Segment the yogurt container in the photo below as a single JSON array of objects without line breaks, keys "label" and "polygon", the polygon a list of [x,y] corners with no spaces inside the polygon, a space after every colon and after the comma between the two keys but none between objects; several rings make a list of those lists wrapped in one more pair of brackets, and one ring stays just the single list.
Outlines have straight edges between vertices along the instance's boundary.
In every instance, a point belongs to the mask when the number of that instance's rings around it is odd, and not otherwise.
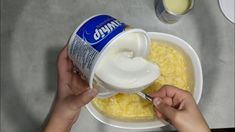
[{"label": "yogurt container", "polygon": [[[76,28],[69,41],[68,48],[70,57],[74,64],[77,68],[80,74],[89,84],[90,88],[98,88],[98,97],[107,97],[113,95],[118,92],[133,92],[142,90],[152,83],[160,74],[158,67],[151,64],[144,59],[148,55],[150,44],[150,40],[147,34],[144,30],[140,29],[135,29],[131,28],[124,23],[119,21],[113,17],[108,15],[100,14],[91,17],[86,20]],[[125,83],[129,84],[131,85],[125,85]],[[110,58],[111,55],[114,58]],[[123,74],[126,72],[128,74]]]}]

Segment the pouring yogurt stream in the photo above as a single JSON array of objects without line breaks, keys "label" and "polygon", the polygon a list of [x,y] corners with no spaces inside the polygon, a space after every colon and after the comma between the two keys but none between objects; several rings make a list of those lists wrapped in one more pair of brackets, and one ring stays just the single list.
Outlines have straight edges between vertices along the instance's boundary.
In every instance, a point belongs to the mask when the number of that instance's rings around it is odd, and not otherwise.
[{"label": "pouring yogurt stream", "polygon": [[77,28],[72,35],[69,41],[68,48],[69,52],[69,56],[77,68],[79,72],[89,84],[89,88],[97,88],[98,92],[98,97],[108,97],[113,95],[117,93],[124,93],[137,92],[143,90],[156,80],[160,75],[160,71],[159,67],[155,64],[151,62],[146,59],[150,49],[150,40],[147,34],[144,30],[140,29],[131,28],[127,25],[119,21],[113,17],[108,15],[100,14],[91,17],[86,20],[81,24]]}]

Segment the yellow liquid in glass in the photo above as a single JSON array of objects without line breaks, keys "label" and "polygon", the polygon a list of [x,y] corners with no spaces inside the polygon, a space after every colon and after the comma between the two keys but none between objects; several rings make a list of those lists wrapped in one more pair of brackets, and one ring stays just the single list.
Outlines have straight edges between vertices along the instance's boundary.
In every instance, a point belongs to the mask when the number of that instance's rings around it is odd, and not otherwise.
[{"label": "yellow liquid in glass", "polygon": [[165,5],[166,9],[167,9],[172,12],[175,13],[180,14],[185,12],[189,7],[191,0],[164,0]]},{"label": "yellow liquid in glass", "polygon": [[[187,60],[183,53],[169,45],[167,42],[161,41],[152,41],[151,49],[149,57],[149,60],[159,65],[161,73],[160,77],[150,86],[143,91],[149,93],[156,91],[160,89],[162,85],[167,84],[176,86],[187,91],[191,91],[192,85],[192,79],[189,73],[192,67],[187,62]],[[101,98],[95,98],[92,102],[96,109],[105,115],[116,119],[123,120],[148,120],[155,119],[155,114],[153,110],[153,106],[152,103],[142,98],[135,94],[117,94],[115,96],[103,99]]]}]

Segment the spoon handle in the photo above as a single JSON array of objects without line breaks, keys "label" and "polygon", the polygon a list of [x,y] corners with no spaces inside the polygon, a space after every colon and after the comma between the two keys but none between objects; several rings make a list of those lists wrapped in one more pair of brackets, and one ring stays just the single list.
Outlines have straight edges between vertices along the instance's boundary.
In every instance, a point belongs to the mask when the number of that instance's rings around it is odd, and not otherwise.
[{"label": "spoon handle", "polygon": [[[153,97],[152,97],[149,95],[142,92],[136,92],[136,94],[147,100],[152,102],[153,101]],[[170,124],[169,125],[171,124],[167,121],[163,119],[161,119],[162,123],[166,124],[166,125]]]},{"label": "spoon handle", "polygon": [[142,92],[137,92],[137,94],[143,98],[148,100],[152,102],[153,101],[153,97],[152,97],[149,95]]}]

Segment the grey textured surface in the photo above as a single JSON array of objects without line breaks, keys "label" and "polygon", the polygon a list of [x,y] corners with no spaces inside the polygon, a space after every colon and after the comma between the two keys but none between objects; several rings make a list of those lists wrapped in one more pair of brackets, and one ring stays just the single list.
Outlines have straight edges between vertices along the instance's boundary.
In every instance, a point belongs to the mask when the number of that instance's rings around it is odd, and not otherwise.
[{"label": "grey textured surface", "polygon": [[[41,126],[48,113],[54,97],[56,88],[56,57],[59,51],[65,44],[73,30],[85,19],[97,13],[108,13],[134,27],[142,28],[148,31],[153,31],[169,33],[180,37],[188,42],[196,51],[201,59],[204,76],[204,85],[203,94],[199,106],[208,123],[211,128],[234,127],[234,25],[223,16],[218,5],[217,0],[198,0],[193,11],[188,14],[177,23],[172,25],[167,25],[160,22],[156,17],[154,10],[154,4],[153,0],[75,0],[36,0],[32,1],[26,0],[3,0],[1,10],[1,110],[1,132],[25,132],[40,131]],[[84,108],[79,119],[72,129],[73,132],[80,131],[92,132],[96,131],[109,132],[126,132],[132,130],[124,130],[111,127],[103,124],[98,121]],[[170,129],[169,126],[155,130]]]}]

